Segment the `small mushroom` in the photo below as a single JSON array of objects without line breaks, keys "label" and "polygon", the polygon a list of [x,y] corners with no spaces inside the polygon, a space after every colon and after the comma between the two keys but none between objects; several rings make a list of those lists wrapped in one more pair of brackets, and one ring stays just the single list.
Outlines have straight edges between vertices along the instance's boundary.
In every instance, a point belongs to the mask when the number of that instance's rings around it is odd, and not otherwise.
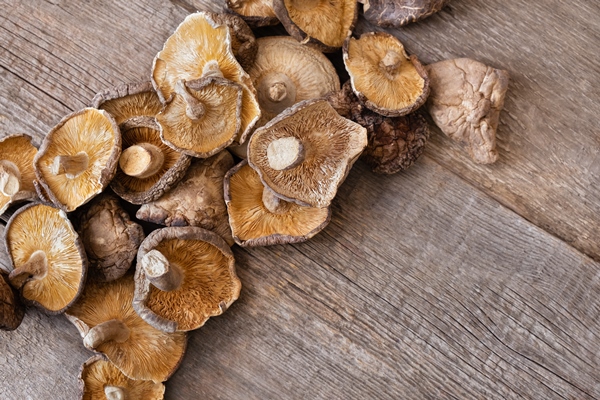
[{"label": "small mushroom", "polygon": [[358,13],[357,0],[273,0],[273,10],[289,34],[300,42],[324,52],[333,52],[342,47],[345,38],[352,30],[357,19]]},{"label": "small mushroom", "polygon": [[415,22],[425,18],[441,10],[447,4],[449,0],[362,0],[365,20],[383,27],[400,27],[412,22]]},{"label": "small mushroom", "polygon": [[367,108],[385,116],[393,117],[406,115],[414,111],[424,104],[429,94],[429,79],[424,68],[414,55],[408,57],[401,42],[392,35],[382,32],[371,32],[362,35],[358,40],[349,36],[344,44],[343,54],[344,64],[350,76],[352,87],[359,100],[365,104]]},{"label": "small mushroom", "polygon": [[213,16],[218,23],[222,25],[227,25],[230,31],[232,51],[235,57],[242,67],[245,70],[251,66],[254,61],[258,47],[256,41],[254,34],[251,29],[241,16],[230,13],[222,13],[220,14],[213,14]]},{"label": "small mushroom", "polygon": [[231,245],[234,243],[228,221],[227,209],[225,204],[223,192],[223,182],[225,174],[234,164],[233,158],[228,151],[223,151],[211,158],[193,161],[185,176],[179,183],[157,200],[142,205],[136,214],[137,219],[168,226],[197,226],[217,233]]},{"label": "small mushroom", "polygon": [[248,164],[257,171],[264,185],[273,191],[279,198],[305,206],[323,208],[329,205],[353,164],[367,145],[367,136],[366,129],[355,123],[340,116],[325,99],[303,101],[287,109],[263,127],[255,131],[250,140],[248,151]]},{"label": "small mushroom", "polygon": [[127,274],[121,278],[107,283],[88,282],[82,296],[66,313],[67,317],[78,329],[83,339],[84,346],[91,350],[102,353],[128,378],[136,380],[150,380],[157,383],[167,380],[175,371],[181,362],[186,347],[186,337],[184,332],[168,333],[156,329],[144,321],[134,310],[132,304],[134,293],[134,283],[132,274]]},{"label": "small mushroom", "polygon": [[35,172],[33,166],[33,160],[38,150],[32,145],[30,136],[24,134],[8,135],[0,140],[0,214],[4,213],[10,205],[22,201],[36,199],[36,192],[33,182],[35,179]]},{"label": "small mushroom", "polygon": [[113,118],[105,111],[92,108],[87,108],[64,117],[50,132],[45,138],[34,160],[35,171],[38,182],[43,186],[48,196],[56,206],[68,212],[74,210],[103,191],[115,174],[118,161],[121,154],[121,134]]},{"label": "small mushroom", "polygon": [[4,271],[0,269],[0,330],[4,330],[8,331],[17,329],[21,323],[24,316],[25,309],[19,299],[18,294],[11,286],[9,283],[8,274]]},{"label": "small mushroom", "polygon": [[260,27],[265,26],[276,25],[280,22],[273,11],[272,0],[227,0],[227,8],[239,15],[245,20],[247,24],[253,27]]},{"label": "small mushroom", "polygon": [[229,220],[236,243],[243,247],[250,246],[263,246],[290,243],[298,243],[308,240],[327,226],[330,220],[331,214],[330,208],[303,207],[276,197],[274,193],[263,185],[257,173],[251,167],[247,165],[247,161],[243,161],[228,172],[225,178],[225,197],[229,214]]},{"label": "small mushroom", "polygon": [[110,113],[118,125],[120,125],[129,119],[144,116],[153,117],[160,112],[163,106],[158,97],[150,81],[144,82],[125,84],[99,92],[92,100],[92,107],[105,110]]},{"label": "small mushroom", "polygon": [[158,329],[168,332],[193,330],[202,326],[209,317],[222,314],[239,296],[241,284],[236,274],[234,257],[227,243],[215,233],[198,227],[169,227],[151,232],[138,251],[135,280],[136,290],[132,306],[144,320]]},{"label": "small mushroom", "polygon": [[429,113],[436,124],[445,134],[454,140],[465,144],[472,159],[476,162],[482,164],[489,164],[495,162],[498,157],[496,149],[496,131],[499,121],[499,114],[503,107],[509,80],[509,75],[507,71],[493,68],[474,60],[464,58],[441,61],[427,66],[431,82],[431,94],[428,104]]},{"label": "small mushroom", "polygon": [[5,241],[12,268],[9,277],[11,285],[19,290],[26,302],[40,307],[52,314],[61,313],[75,301],[80,294],[84,283],[87,269],[87,258],[80,239],[64,211],[46,205],[34,203],[21,208],[13,215],[6,226]]},{"label": "small mushroom", "polygon": [[127,377],[111,362],[101,355],[95,355],[89,359],[82,365],[79,376],[79,380],[81,393],[81,400],[132,400],[136,399],[151,400],[162,400],[164,397],[165,388],[164,384],[145,380],[134,380]]}]

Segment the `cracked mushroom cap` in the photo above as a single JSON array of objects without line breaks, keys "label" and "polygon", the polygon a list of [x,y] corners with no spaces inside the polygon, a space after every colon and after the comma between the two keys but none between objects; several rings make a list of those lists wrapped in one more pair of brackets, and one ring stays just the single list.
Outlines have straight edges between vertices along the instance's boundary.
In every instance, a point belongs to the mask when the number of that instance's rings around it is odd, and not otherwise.
[{"label": "cracked mushroom cap", "polygon": [[449,0],[362,0],[364,4],[363,8],[365,20],[383,27],[398,27],[403,26],[409,23],[418,21],[427,17],[441,10],[447,4]]},{"label": "cracked mushroom cap", "polygon": [[244,142],[260,115],[260,109],[256,97],[256,93],[251,80],[236,59],[232,51],[232,39],[227,25],[219,21],[218,17],[213,14],[204,12],[199,12],[189,15],[166,41],[163,48],[155,57],[152,70],[152,81],[162,102],[167,103],[176,92],[176,85],[181,81],[189,82],[204,77],[208,71],[212,77],[218,72],[219,76],[236,83],[242,85],[242,97],[241,126],[235,141],[240,144]]},{"label": "cracked mushroom cap", "polygon": [[354,27],[358,14],[357,0],[273,0],[273,10],[289,34],[300,42],[324,52],[333,52],[340,48]]},{"label": "cracked mushroom cap", "polygon": [[87,268],[87,259],[80,239],[64,211],[42,204],[30,204],[18,210],[11,218],[6,226],[5,239],[6,247],[10,257],[12,269],[9,276],[10,283],[20,291],[25,301],[42,308],[52,314],[61,313],[75,301],[81,292],[85,279]]},{"label": "cracked mushroom cap", "polygon": [[257,39],[258,50],[255,62],[248,72],[257,91],[258,99],[261,109],[261,117],[256,126],[261,127],[285,109],[301,101],[318,98],[332,91],[340,90],[339,78],[331,62],[321,52],[301,44],[295,39],[288,36],[274,36]]},{"label": "cracked mushroom cap", "polygon": [[0,214],[4,213],[10,205],[16,202],[28,200],[32,200],[36,198],[36,191],[34,186],[35,174],[33,164],[33,160],[38,150],[32,145],[30,136],[23,134],[17,134],[8,136],[0,140]]},{"label": "cracked mushroom cap", "polygon": [[273,10],[272,4],[272,0],[227,0],[227,6],[229,10],[239,15],[245,20],[247,24],[253,27],[259,27],[272,25],[276,25],[280,22]]},{"label": "cracked mushroom cap", "polygon": [[120,85],[100,92],[92,99],[92,107],[104,110],[110,113],[118,125],[120,125],[129,119],[144,116],[154,117],[160,112],[163,106],[158,97],[150,81]]},{"label": "cracked mushroom cap", "polygon": [[105,111],[92,108],[87,108],[64,117],[50,132],[45,138],[34,160],[35,171],[38,182],[43,186],[51,200],[60,208],[68,212],[72,211],[103,191],[115,174],[118,161],[121,154],[121,134],[113,118]]},{"label": "cracked mushroom cap", "polygon": [[12,287],[9,283],[8,274],[4,271],[0,269],[0,330],[10,331],[18,328],[21,323],[24,316],[25,309],[19,299],[18,293]]},{"label": "cracked mushroom cap", "polygon": [[134,293],[134,283],[132,274],[127,274],[120,279],[105,283],[92,281],[88,282],[82,296],[66,313],[67,317],[78,329],[83,339],[84,346],[91,350],[102,353],[128,378],[136,380],[150,380],[154,382],[163,382],[173,374],[181,362],[186,347],[186,337],[184,332],[168,333],[158,330],[147,323],[134,311],[132,304]]},{"label": "cracked mushroom cap", "polygon": [[352,87],[358,98],[370,109],[385,116],[394,117],[405,115],[414,111],[424,104],[429,94],[429,79],[426,71],[416,57],[407,55],[401,42],[392,35],[382,32],[371,32],[362,35],[358,40],[349,36],[344,44],[344,52],[343,57],[345,66],[350,76]]},{"label": "cracked mushroom cap", "polygon": [[367,136],[366,129],[355,123],[340,116],[326,100],[318,99],[301,102],[289,108],[252,135],[248,149],[248,164],[257,171],[264,185],[273,191],[279,198],[302,205],[323,208],[329,205],[353,164],[367,145]]},{"label": "cracked mushroom cap", "polygon": [[136,290],[133,305],[139,315],[150,324],[166,332],[187,331],[199,328],[212,316],[220,315],[239,297],[241,283],[236,274],[234,257],[228,244],[215,233],[198,227],[168,227],[152,232],[141,245],[138,254],[135,280]]},{"label": "cracked mushroom cap", "polygon": [[225,179],[225,196],[229,214],[229,219],[235,241],[241,246],[261,246],[290,243],[298,243],[308,240],[327,226],[330,220],[331,212],[330,207],[324,208],[305,207],[277,198],[272,192],[263,185],[257,173],[245,161],[242,162],[229,171]]},{"label": "cracked mushroom cap", "polygon": [[156,400],[162,400],[164,397],[165,388],[164,384],[145,380],[133,380],[124,375],[114,364],[101,355],[96,355],[89,359],[82,365],[79,376],[81,394],[81,400],[120,400],[133,399]]}]

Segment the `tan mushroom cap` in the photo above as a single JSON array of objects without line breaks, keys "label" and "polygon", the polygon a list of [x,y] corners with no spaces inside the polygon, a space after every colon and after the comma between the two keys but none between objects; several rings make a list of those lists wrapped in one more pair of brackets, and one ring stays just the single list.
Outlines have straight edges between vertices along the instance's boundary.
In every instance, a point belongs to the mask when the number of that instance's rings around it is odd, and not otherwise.
[{"label": "tan mushroom cap", "polygon": [[46,190],[49,197],[57,206],[66,211],[72,211],[90,200],[96,195],[103,191],[115,174],[117,165],[121,152],[121,134],[113,118],[105,111],[92,108],[87,108],[67,116],[53,128],[45,138],[34,160],[35,170],[38,181]]},{"label": "tan mushroom cap", "polygon": [[133,380],[124,375],[113,363],[107,360],[101,355],[96,355],[87,360],[81,367],[79,378],[82,393],[81,400],[125,400],[129,399],[160,400],[164,399],[165,386],[161,383],[156,383],[146,380]]},{"label": "tan mushroom cap", "polygon": [[234,257],[227,243],[215,233],[198,227],[168,227],[152,232],[141,245],[138,254],[136,272],[136,290],[133,306],[141,317],[156,328],[169,332],[177,331],[187,331],[199,328],[212,316],[220,315],[239,297],[241,283],[236,274]]},{"label": "tan mushroom cap", "polygon": [[0,330],[5,330],[10,331],[18,328],[21,323],[24,316],[25,309],[19,299],[18,294],[11,286],[9,283],[8,274],[4,271],[0,269]]},{"label": "tan mushroom cap", "polygon": [[256,27],[272,25],[280,23],[273,10],[272,0],[227,0],[227,7],[232,11],[239,15],[251,26]]},{"label": "tan mushroom cap", "polygon": [[391,35],[383,32],[371,32],[363,35],[358,39],[349,37],[344,44],[344,62],[351,79],[352,88],[360,100],[370,109],[380,114],[391,117],[406,115],[423,105],[429,94],[429,79],[424,68],[414,55],[409,57],[406,53],[402,44],[398,39]]},{"label": "tan mushroom cap", "polygon": [[53,207],[41,204],[31,204],[20,209],[12,216],[6,228],[5,239],[13,270],[9,276],[12,285],[20,290],[23,297],[26,301],[43,308],[50,313],[60,313],[78,298],[84,283],[87,269],[87,259],[78,235],[64,212]]},{"label": "tan mushroom cap", "polygon": [[241,246],[261,246],[290,243],[298,243],[308,240],[327,226],[330,220],[331,214],[330,208],[323,208],[305,207],[277,198],[269,189],[265,188],[256,172],[244,161],[230,170],[225,179],[226,202],[228,207],[229,219],[236,242]]},{"label": "tan mushroom cap", "polygon": [[221,25],[226,24],[230,32],[232,52],[244,70],[250,67],[254,61],[258,47],[256,43],[256,39],[252,30],[241,16],[233,13],[222,13],[218,14],[212,14],[213,18]]},{"label": "tan mushroom cap", "polygon": [[36,191],[33,182],[35,179],[35,173],[33,165],[33,160],[38,150],[31,144],[31,137],[24,134],[17,134],[8,136],[0,140],[0,214],[3,214],[11,204],[18,201],[35,199],[36,195]]},{"label": "tan mushroom cap", "polygon": [[337,191],[355,161],[367,145],[367,133],[365,128],[339,115],[326,100],[318,99],[301,102],[286,110],[266,125],[255,132],[251,138],[248,149],[248,162],[258,173],[263,183],[281,198],[304,206],[308,205],[321,208],[329,206]]},{"label": "tan mushroom cap", "polygon": [[261,109],[261,117],[256,126],[261,127],[285,109],[301,101],[322,97],[329,92],[340,90],[339,78],[334,67],[327,57],[317,50],[303,45],[293,38],[288,36],[275,36],[257,39],[258,50],[255,62],[248,72],[257,91],[258,99]]},{"label": "tan mushroom cap", "polygon": [[102,109],[110,113],[118,125],[119,125],[131,118],[142,116],[148,116],[153,117],[160,112],[163,106],[158,97],[150,81],[144,82],[125,84],[99,92],[92,100],[92,107]]},{"label": "tan mushroom cap", "polygon": [[232,40],[229,30],[225,24],[219,23],[211,13],[199,12],[190,15],[182,22],[173,34],[166,41],[163,48],[154,59],[152,75],[152,81],[160,98],[164,103],[168,102],[176,91],[176,86],[179,81],[192,81],[203,77],[207,63],[211,62],[216,63],[223,77],[241,85],[243,90],[242,99],[241,124],[239,132],[235,141],[239,143],[243,143],[260,116],[260,111],[252,81],[237,61],[232,51],[231,44]]},{"label": "tan mushroom cap", "polygon": [[68,311],[66,315],[79,330],[86,348],[105,354],[110,361],[129,378],[136,380],[151,380],[155,382],[163,382],[173,374],[181,362],[186,347],[186,337],[184,332],[168,333],[156,329],[144,321],[133,309],[134,282],[132,274],[127,274],[120,279],[106,283],[88,282],[82,296]]}]

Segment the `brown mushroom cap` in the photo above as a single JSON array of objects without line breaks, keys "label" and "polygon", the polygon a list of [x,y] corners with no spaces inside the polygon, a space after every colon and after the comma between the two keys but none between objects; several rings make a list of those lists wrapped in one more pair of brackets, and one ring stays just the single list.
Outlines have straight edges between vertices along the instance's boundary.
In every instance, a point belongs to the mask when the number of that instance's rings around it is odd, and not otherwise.
[{"label": "brown mushroom cap", "polygon": [[16,329],[21,324],[24,314],[25,309],[19,299],[17,292],[13,289],[9,283],[8,274],[4,271],[0,269],[0,330],[6,330],[8,331]]},{"label": "brown mushroom cap", "polygon": [[251,138],[248,149],[248,162],[258,173],[263,183],[280,198],[302,205],[322,208],[328,206],[352,166],[367,144],[367,134],[365,128],[339,115],[325,99],[303,101],[286,110],[266,125],[256,131]]},{"label": "brown mushroom cap", "polygon": [[85,279],[87,268],[87,259],[80,239],[66,215],[63,211],[47,205],[39,204],[30,204],[20,209],[12,216],[7,225],[5,235],[6,247],[10,257],[12,270],[9,276],[12,285],[20,290],[23,297],[26,301],[42,308],[51,313],[61,313],[75,301],[81,292]]},{"label": "brown mushroom cap", "polygon": [[289,34],[302,43],[316,48],[324,52],[333,52],[342,46],[344,41],[353,28],[357,18],[358,13],[357,0],[273,0],[273,10]]},{"label": "brown mushroom cap", "polygon": [[308,240],[327,226],[330,220],[331,212],[329,207],[325,208],[303,207],[291,202],[279,199],[269,190],[265,188],[256,172],[248,165],[247,161],[243,161],[228,172],[225,178],[225,196],[229,214],[229,219],[235,241],[241,246],[261,246],[290,243],[298,243]]},{"label": "brown mushroom cap", "polygon": [[72,211],[90,200],[96,195],[103,191],[115,174],[117,165],[121,152],[121,134],[113,118],[105,111],[92,108],[87,108],[64,117],[50,132],[45,138],[34,160],[35,170],[38,182],[43,186],[51,200],[60,208],[66,211]]},{"label": "brown mushroom cap", "polygon": [[35,179],[35,173],[33,165],[33,160],[38,150],[32,145],[30,136],[23,134],[17,134],[5,137],[0,140],[0,214],[3,214],[10,205],[16,202],[26,200],[32,200],[36,198],[36,192],[33,182]]},{"label": "brown mushroom cap", "polygon": [[239,296],[241,283],[236,274],[234,257],[227,243],[215,233],[198,227],[168,227],[152,232],[141,245],[138,254],[135,280],[136,290],[133,305],[140,316],[149,323],[157,328],[168,332],[193,330],[202,326],[209,317],[222,314]]},{"label": "brown mushroom cap", "polygon": [[393,117],[405,115],[415,110],[424,104],[429,94],[429,79],[424,68],[414,55],[409,57],[406,53],[402,44],[398,39],[391,35],[383,32],[371,32],[362,35],[359,39],[348,37],[344,45],[344,63],[351,79],[352,87],[358,98],[370,109],[382,115]]},{"label": "brown mushroom cap", "polygon": [[230,31],[232,51],[237,60],[244,70],[250,67],[254,61],[258,47],[256,43],[256,39],[251,29],[241,16],[231,13],[223,13],[219,14],[213,14],[213,18],[221,24],[226,24]]},{"label": "brown mushroom cap", "polygon": [[101,355],[96,355],[87,360],[82,366],[80,371],[79,378],[81,393],[81,400],[103,400],[107,399],[120,400],[133,399],[156,400],[162,400],[164,397],[165,388],[164,384],[145,380],[133,380],[124,375],[114,364]]},{"label": "brown mushroom cap", "polygon": [[447,4],[449,0],[362,0],[364,4],[364,18],[368,21],[383,27],[398,27],[403,26],[409,23],[418,21],[427,17],[441,10]]},{"label": "brown mushroom cap", "polygon": [[150,81],[144,82],[125,84],[99,92],[92,100],[92,107],[102,109],[110,113],[118,125],[119,125],[131,118],[142,116],[146,116],[153,117],[160,112],[163,106],[158,97]]},{"label": "brown mushroom cap", "polygon": [[238,14],[245,20],[247,24],[253,27],[260,27],[264,26],[275,25],[280,23],[273,10],[272,4],[272,0],[227,0],[227,7],[232,11]]},{"label": "brown mushroom cap", "polygon": [[156,329],[144,321],[133,309],[134,282],[132,274],[127,274],[120,279],[106,283],[88,282],[82,296],[68,311],[66,315],[79,330],[86,348],[105,354],[110,361],[130,379],[139,380],[151,380],[155,382],[162,382],[168,379],[178,367],[185,351],[186,337],[184,332],[168,333]]}]

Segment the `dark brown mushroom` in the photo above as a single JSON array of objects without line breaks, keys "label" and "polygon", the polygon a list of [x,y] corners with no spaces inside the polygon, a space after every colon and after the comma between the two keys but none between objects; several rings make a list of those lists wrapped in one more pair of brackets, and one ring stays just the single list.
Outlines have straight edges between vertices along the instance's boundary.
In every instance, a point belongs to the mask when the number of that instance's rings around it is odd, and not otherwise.
[{"label": "dark brown mushroom", "polygon": [[21,323],[24,316],[25,309],[19,299],[18,293],[13,289],[9,283],[8,274],[4,271],[0,269],[0,330],[10,331],[18,328]]},{"label": "dark brown mushroom", "polygon": [[7,136],[0,140],[0,214],[4,213],[10,205],[22,201],[33,200],[37,197],[34,185],[35,175],[33,164],[33,160],[38,150],[31,144],[31,136],[23,134],[16,134]]},{"label": "dark brown mushroom", "polygon": [[447,4],[449,0],[360,0],[363,2],[364,18],[368,21],[383,27],[398,27],[403,26],[409,23],[418,21],[427,17],[441,10]]},{"label": "dark brown mushroom", "polygon": [[226,24],[230,31],[232,51],[237,60],[245,71],[251,66],[255,59],[256,53],[258,48],[254,34],[244,19],[238,15],[230,13],[214,14],[215,19],[221,24]]}]

